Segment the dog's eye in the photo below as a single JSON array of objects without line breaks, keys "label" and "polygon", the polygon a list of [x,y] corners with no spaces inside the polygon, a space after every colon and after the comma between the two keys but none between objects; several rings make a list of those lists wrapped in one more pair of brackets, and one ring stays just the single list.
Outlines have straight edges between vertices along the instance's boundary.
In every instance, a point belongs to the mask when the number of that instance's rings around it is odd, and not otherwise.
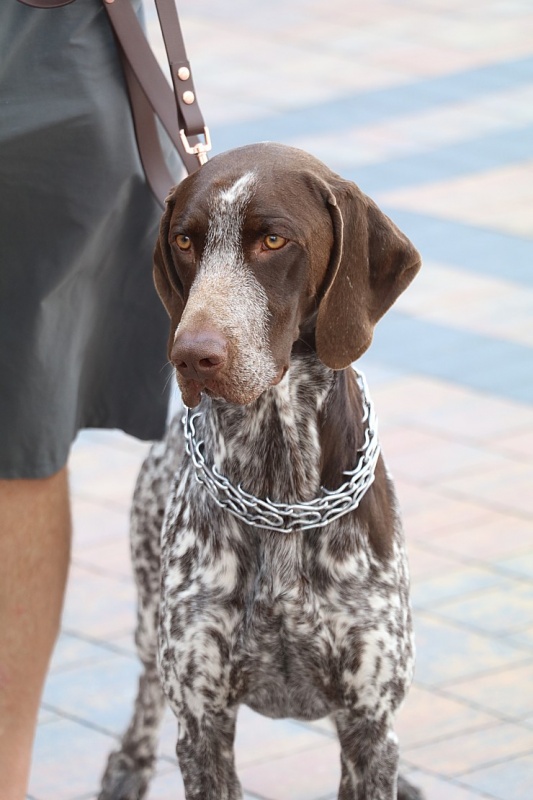
[{"label": "dog's eye", "polygon": [[184,234],[178,234],[175,240],[180,250],[185,251],[190,249],[192,243],[190,237]]},{"label": "dog's eye", "polygon": [[263,240],[263,244],[267,249],[272,250],[277,250],[282,248],[288,240],[280,236],[274,234],[270,234],[265,236]]}]

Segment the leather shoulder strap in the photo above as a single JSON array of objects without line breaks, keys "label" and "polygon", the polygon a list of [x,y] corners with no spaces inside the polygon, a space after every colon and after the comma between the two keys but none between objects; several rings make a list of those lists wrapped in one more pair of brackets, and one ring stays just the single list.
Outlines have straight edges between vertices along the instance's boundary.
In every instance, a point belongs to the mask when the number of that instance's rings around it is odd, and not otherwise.
[{"label": "leather shoulder strap", "polygon": [[[169,191],[175,181],[170,174],[162,150],[155,117],[159,119],[189,174],[195,171],[206,159],[206,152],[210,149],[209,132],[205,125],[198,103],[174,0],[155,0],[174,87],[173,92],[158,63],[138,20],[130,0],[103,0],[120,51],[129,95],[139,152],[148,183],[162,207]],[[18,0],[24,4],[39,8],[54,8],[69,4],[72,0]],[[206,143],[200,142],[197,137],[204,134]]]},{"label": "leather shoulder strap", "polygon": [[190,64],[187,58],[184,42],[174,0],[155,0],[156,7],[166,50],[177,104],[179,122],[187,137],[195,135],[204,135],[205,125],[197,100]]}]

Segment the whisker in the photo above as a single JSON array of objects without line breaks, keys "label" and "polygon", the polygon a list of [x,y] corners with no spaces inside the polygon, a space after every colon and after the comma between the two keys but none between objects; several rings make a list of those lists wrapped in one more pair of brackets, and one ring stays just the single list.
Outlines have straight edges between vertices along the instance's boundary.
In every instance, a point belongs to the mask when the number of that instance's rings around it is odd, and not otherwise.
[{"label": "whisker", "polygon": [[[173,368],[168,374],[166,379],[162,390],[162,394],[164,394],[168,387],[170,382],[174,377],[175,373]],[[168,366],[174,367],[173,366],[170,361],[166,361],[168,362],[162,367],[160,371],[162,371]]]}]

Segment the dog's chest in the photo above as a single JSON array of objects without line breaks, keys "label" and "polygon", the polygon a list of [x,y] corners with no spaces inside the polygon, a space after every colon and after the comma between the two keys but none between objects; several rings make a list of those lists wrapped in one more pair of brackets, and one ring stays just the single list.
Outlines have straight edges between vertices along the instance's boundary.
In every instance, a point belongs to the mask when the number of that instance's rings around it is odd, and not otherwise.
[{"label": "dog's chest", "polygon": [[[274,544],[275,556],[271,557],[269,542],[263,542],[260,567],[249,590],[241,623],[234,636],[231,694],[236,701],[245,702],[259,712],[272,717],[289,716],[306,719],[320,718],[345,705],[349,696],[354,705],[367,708],[369,714],[398,703],[399,699],[391,702],[390,693],[403,696],[405,684],[410,680],[411,638],[406,598],[406,577],[400,560],[400,572],[394,566],[385,571],[364,547],[353,547],[350,558],[337,564],[327,554],[326,533],[323,546],[305,539],[305,534],[295,534],[293,541]],[[346,522],[338,525],[340,536],[355,537]],[[273,538],[280,534],[267,534]]]},{"label": "dog's chest", "polygon": [[[254,529],[219,508],[196,482],[190,460],[184,459],[178,491],[167,517],[163,541],[163,616],[168,624],[169,659],[177,666],[184,682],[215,687],[221,702],[244,702],[267,716],[279,717],[320,718],[346,703],[348,695],[355,705],[371,707],[375,711],[388,702],[392,683],[400,695],[409,679],[411,643],[407,607],[407,580],[399,531],[397,552],[387,567],[376,558],[354,515],[349,515],[323,529],[288,534]],[[273,406],[266,405],[251,421],[220,418],[200,431],[217,468],[233,480],[246,477],[248,490],[286,502],[314,497],[319,487],[319,442],[315,408],[298,406],[297,415],[280,388]]]},{"label": "dog's chest", "polygon": [[[189,673],[220,693],[220,702],[243,702],[267,716],[312,719],[323,717],[346,703],[346,699],[377,714],[380,708],[390,707],[390,691],[401,697],[410,678],[411,644],[406,602],[407,586],[399,550],[393,571],[384,571],[347,521],[329,526],[327,531],[286,534],[252,530],[217,510],[212,519],[218,535],[218,546],[199,546],[193,531],[182,529],[175,541],[171,562],[165,576],[165,602],[171,605],[173,660],[183,672],[183,683],[190,681]],[[352,541],[349,558],[335,558],[329,544],[336,528],[338,536]]]}]

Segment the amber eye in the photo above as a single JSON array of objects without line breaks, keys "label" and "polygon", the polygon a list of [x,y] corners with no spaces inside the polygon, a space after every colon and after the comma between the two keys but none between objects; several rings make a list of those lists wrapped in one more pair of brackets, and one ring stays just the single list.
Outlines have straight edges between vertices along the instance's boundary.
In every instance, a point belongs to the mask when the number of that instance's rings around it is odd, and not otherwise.
[{"label": "amber eye", "polygon": [[188,251],[191,247],[192,243],[190,237],[184,234],[178,234],[175,240],[180,250],[184,251]]},{"label": "amber eye", "polygon": [[282,248],[286,244],[287,240],[281,236],[273,234],[266,235],[263,240],[263,243],[266,248],[270,250],[277,250]]}]

